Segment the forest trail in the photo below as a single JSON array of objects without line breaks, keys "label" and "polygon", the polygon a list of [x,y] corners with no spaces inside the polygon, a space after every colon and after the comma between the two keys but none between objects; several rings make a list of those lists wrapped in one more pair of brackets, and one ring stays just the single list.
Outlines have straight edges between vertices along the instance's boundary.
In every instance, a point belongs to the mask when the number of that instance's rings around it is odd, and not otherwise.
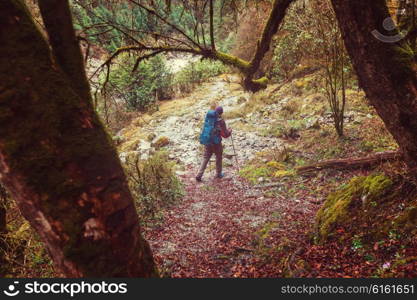
[{"label": "forest trail", "polygon": [[275,197],[264,197],[261,188],[252,186],[237,176],[230,176],[224,179],[209,179],[202,183],[195,184],[193,169],[188,174],[180,176],[186,187],[186,195],[180,203],[167,211],[162,224],[155,228],[145,230],[144,234],[151,246],[155,258],[164,276],[179,277],[246,277],[279,276],[283,271],[276,269],[268,270],[269,266],[259,262],[259,256],[268,248],[269,240],[269,233],[274,232],[274,236],[279,236],[281,240],[298,234],[299,226],[303,218],[311,220],[314,210],[312,203],[287,198],[283,195]]},{"label": "forest trail", "polygon": [[[198,165],[201,160],[201,146],[198,139],[205,115],[211,103],[215,102],[219,105],[223,106],[225,113],[243,106],[250,99],[250,94],[244,91],[241,86],[237,83],[238,79],[236,75],[223,75],[201,84],[188,97],[162,102],[158,112],[154,113],[146,123],[140,126],[134,125],[119,133],[126,137],[128,141],[134,141],[137,145],[133,152],[139,152],[144,159],[153,151],[152,144],[162,137],[167,137],[170,143],[166,147],[170,154],[170,159],[175,160],[185,171]],[[254,157],[255,153],[267,149],[277,147],[277,139],[260,135],[259,130],[267,128],[271,120],[253,114],[252,119],[248,118],[244,122],[250,122],[252,127],[256,127],[259,131],[234,129],[233,137],[238,157],[241,163]],[[224,163],[226,167],[235,164],[235,159],[227,154],[233,153],[231,139],[225,139],[223,143],[226,153]],[[234,123],[239,122],[242,118],[226,119],[228,127],[234,128]],[[123,161],[128,152],[122,150],[120,156]],[[152,139],[147,138],[152,135]]]},{"label": "forest trail", "polygon": [[[198,140],[202,122],[211,102],[216,101],[223,106],[226,112],[242,105],[249,97],[237,83],[229,83],[221,76],[203,84],[187,98],[177,103],[173,101],[162,105],[160,110],[149,123],[139,130],[143,133],[155,133],[154,141],[161,137],[168,137],[170,142],[167,146],[171,159],[176,161],[182,169],[178,173],[185,188],[185,195],[183,199],[165,212],[163,223],[158,227],[144,229],[144,235],[150,244],[159,267],[165,275],[175,277],[241,277],[264,276],[271,273],[264,270],[256,262],[260,252],[265,250],[269,233],[279,231],[274,235],[282,237],[297,234],[297,224],[292,219],[311,218],[315,210],[308,208],[313,204],[295,199],[288,199],[284,195],[264,196],[266,190],[277,190],[276,186],[261,185],[253,186],[239,176],[234,157],[224,158],[225,179],[215,179],[213,162],[207,169],[202,183],[196,183],[194,178],[201,158],[201,147]],[[241,166],[257,152],[278,146],[277,140],[262,136],[252,131],[234,130],[234,142],[237,149],[239,162]],[[138,149],[145,157],[153,142],[141,140]],[[269,120],[260,116],[252,116],[259,130],[268,125]],[[224,139],[225,153],[231,153],[231,139]],[[233,128],[234,120],[227,120],[227,125]]]}]

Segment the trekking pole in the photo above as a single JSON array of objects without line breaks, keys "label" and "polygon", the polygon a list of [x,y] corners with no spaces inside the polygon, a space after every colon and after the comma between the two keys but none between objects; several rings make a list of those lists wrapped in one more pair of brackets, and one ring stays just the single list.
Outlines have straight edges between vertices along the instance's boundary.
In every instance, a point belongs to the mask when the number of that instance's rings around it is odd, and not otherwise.
[{"label": "trekking pole", "polygon": [[235,158],[237,167],[238,168],[238,172],[240,172],[239,162],[238,161],[237,157],[237,153],[235,149],[233,137],[233,132],[231,135],[232,146],[234,153]]}]

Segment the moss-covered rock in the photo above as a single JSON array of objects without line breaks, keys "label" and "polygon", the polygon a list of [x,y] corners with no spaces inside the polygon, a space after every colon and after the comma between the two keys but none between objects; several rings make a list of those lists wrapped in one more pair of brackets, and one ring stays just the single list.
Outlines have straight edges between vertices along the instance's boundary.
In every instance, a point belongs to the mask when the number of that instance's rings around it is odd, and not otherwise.
[{"label": "moss-covered rock", "polygon": [[323,241],[329,237],[336,225],[341,225],[349,221],[354,214],[359,212],[357,209],[363,209],[373,203],[380,201],[380,199],[384,194],[392,185],[391,179],[381,174],[377,174],[375,175],[356,177],[352,179],[349,183],[337,191],[329,195],[323,206],[318,212],[316,218],[316,228],[318,241]]}]

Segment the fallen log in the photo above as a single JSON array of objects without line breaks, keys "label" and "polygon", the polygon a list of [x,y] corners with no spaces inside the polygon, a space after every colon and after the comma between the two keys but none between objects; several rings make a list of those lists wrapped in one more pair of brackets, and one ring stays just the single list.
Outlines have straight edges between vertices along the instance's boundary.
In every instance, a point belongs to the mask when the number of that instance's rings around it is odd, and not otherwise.
[{"label": "fallen log", "polygon": [[357,158],[335,159],[328,160],[309,165],[296,168],[297,174],[301,174],[318,171],[325,169],[333,169],[337,170],[346,169],[363,168],[367,168],[384,162],[397,160],[401,158],[401,153],[398,151],[388,151],[384,152],[376,153],[366,157]]}]

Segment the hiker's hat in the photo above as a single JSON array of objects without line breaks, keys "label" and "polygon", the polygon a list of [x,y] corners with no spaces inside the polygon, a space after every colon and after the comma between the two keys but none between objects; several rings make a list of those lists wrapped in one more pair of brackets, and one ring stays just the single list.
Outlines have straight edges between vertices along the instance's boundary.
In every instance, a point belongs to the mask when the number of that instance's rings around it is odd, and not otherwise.
[{"label": "hiker's hat", "polygon": [[220,115],[223,113],[223,108],[221,106],[217,106],[219,107],[216,107],[215,111]]}]

